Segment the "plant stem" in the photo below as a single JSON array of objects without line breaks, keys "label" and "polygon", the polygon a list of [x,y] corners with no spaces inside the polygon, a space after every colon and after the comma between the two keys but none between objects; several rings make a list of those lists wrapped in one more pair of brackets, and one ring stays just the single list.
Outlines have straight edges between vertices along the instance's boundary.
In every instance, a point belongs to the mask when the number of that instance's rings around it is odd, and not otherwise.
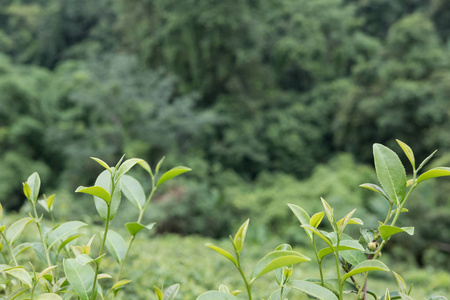
[{"label": "plant stem", "polygon": [[237,261],[238,263],[237,268],[239,271],[243,279],[246,286],[247,291],[248,295],[248,300],[252,300],[251,287],[251,285],[249,285],[247,280],[243,272],[240,263],[240,259],[238,254],[237,257]]},{"label": "plant stem", "polygon": [[[8,251],[10,254],[15,265],[16,266],[18,266],[17,260],[16,259],[8,242],[8,241],[2,231],[1,233],[0,233],[2,237],[6,242],[5,244],[6,244]],[[6,259],[5,257],[5,263],[6,261],[7,263]],[[4,255],[2,256],[6,257]],[[3,254],[3,251],[2,252]]]},{"label": "plant stem", "polygon": [[[103,254],[104,248],[106,242],[107,234],[109,229],[110,217],[111,207],[109,203],[107,206],[107,213],[105,227],[103,238],[101,246],[99,253],[99,257]],[[92,291],[92,295],[91,300],[95,300],[96,296],[95,290],[97,281],[97,277],[99,272],[100,265],[100,261],[96,262],[96,266]],[[112,194],[114,193],[114,189],[115,187],[113,185]]]},{"label": "plant stem", "polygon": [[317,249],[315,241],[315,236],[313,232],[312,237],[313,238],[311,238],[314,249],[315,255],[318,263],[320,276],[321,280],[321,285],[324,286],[324,282],[322,266],[321,261],[319,258]]},{"label": "plant stem", "polygon": [[333,252],[335,259],[336,268],[338,281],[339,281],[339,299],[342,300],[343,300],[343,283],[340,274],[339,254],[338,251],[340,242],[340,238],[338,234],[337,236],[337,239],[336,248]]}]

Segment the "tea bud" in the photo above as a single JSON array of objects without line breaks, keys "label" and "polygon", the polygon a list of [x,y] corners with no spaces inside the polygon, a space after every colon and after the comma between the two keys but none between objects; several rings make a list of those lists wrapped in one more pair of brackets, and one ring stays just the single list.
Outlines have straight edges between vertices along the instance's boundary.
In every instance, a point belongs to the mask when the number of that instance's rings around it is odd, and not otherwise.
[{"label": "tea bud", "polygon": [[375,242],[370,242],[369,244],[368,242],[368,247],[371,251],[375,251],[377,248],[377,246]]}]

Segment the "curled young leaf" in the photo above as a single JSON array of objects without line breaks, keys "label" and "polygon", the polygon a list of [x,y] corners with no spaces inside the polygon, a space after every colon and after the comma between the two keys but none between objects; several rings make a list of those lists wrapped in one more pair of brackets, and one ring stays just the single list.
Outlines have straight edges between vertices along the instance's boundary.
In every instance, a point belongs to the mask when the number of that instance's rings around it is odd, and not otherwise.
[{"label": "curled young leaf", "polygon": [[411,148],[405,143],[397,139],[396,140],[397,142],[400,146],[409,160],[412,166],[413,170],[415,169],[415,159],[414,154]]},{"label": "curled young leaf", "polygon": [[237,232],[233,240],[233,243],[237,253],[239,254],[241,251],[245,240],[246,232],[247,232],[250,219],[247,219],[241,226]]}]

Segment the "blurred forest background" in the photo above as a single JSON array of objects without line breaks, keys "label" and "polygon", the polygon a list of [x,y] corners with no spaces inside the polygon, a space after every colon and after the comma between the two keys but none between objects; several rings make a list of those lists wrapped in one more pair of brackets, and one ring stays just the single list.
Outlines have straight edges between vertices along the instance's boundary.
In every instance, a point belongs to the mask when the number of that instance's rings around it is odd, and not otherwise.
[{"label": "blurred forest background", "polygon": [[[297,203],[311,212],[320,208],[320,195],[336,207],[339,215],[355,207],[367,226],[375,226],[387,208],[383,200],[357,187],[361,183],[377,181],[372,165],[372,143],[378,142],[400,151],[395,142],[396,137],[410,145],[419,161],[438,148],[436,164],[450,166],[450,1],[443,0],[164,0],[4,0],[0,2],[0,197],[7,211],[19,210],[24,202],[21,183],[34,171],[40,172],[45,191],[56,191],[62,218],[70,219],[81,210],[85,219],[96,222],[91,199],[72,194],[77,186],[92,184],[100,169],[89,157],[96,156],[113,165],[122,155],[143,158],[153,165],[166,154],[165,168],[177,165],[190,166],[194,171],[169,185],[156,199],[148,219],[156,220],[159,233],[192,234],[215,238],[226,237],[249,216],[252,220],[248,235],[260,244],[274,239],[301,244],[303,237],[285,203]],[[395,239],[387,252],[413,266],[450,270],[450,182],[444,178],[419,187],[403,219],[404,224],[417,226],[414,238]]]}]

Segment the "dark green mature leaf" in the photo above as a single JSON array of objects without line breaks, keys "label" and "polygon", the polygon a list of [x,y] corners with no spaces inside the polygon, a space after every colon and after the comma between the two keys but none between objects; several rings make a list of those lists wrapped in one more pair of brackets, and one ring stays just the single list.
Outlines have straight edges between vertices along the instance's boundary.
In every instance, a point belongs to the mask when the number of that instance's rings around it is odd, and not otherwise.
[{"label": "dark green mature leaf", "polygon": [[413,170],[415,169],[415,159],[414,154],[411,148],[405,143],[397,139],[396,140],[397,142],[400,146],[411,163]]},{"label": "dark green mature leaf", "polygon": [[119,263],[122,261],[125,255],[127,249],[127,245],[125,241],[121,235],[115,231],[113,230],[109,230],[107,234],[106,242],[106,246],[109,251],[116,261]]},{"label": "dark green mature leaf", "polygon": [[83,300],[89,300],[92,293],[93,285],[94,281],[95,273],[91,266],[88,264],[83,265],[79,263],[74,259],[64,259],[63,264],[65,276],[78,296]]},{"label": "dark green mature leaf", "polygon": [[294,251],[282,250],[277,250],[269,253],[260,260],[255,266],[251,276],[251,281],[253,281],[259,277],[269,272],[281,267],[288,266],[296,264],[303,262],[310,261],[311,259],[304,255],[300,253]]},{"label": "dark green mature leaf", "polygon": [[202,294],[198,297],[197,296],[196,300],[233,300],[240,299],[235,296],[231,294],[226,293],[217,291],[209,291]]},{"label": "dark green mature leaf", "polygon": [[71,221],[56,226],[49,231],[46,235],[46,241],[49,249],[53,247],[54,245],[60,241],[63,241],[78,231],[78,229],[87,225],[86,223],[79,221]]},{"label": "dark green mature leaf", "polygon": [[309,296],[315,297],[315,298],[323,300],[338,300],[338,299],[334,293],[327,289],[317,284],[308,281],[300,280],[292,280],[288,285],[288,287],[301,291],[305,293]]},{"label": "dark green mature leaf", "polygon": [[366,260],[355,266],[353,268],[350,272],[346,273],[341,279],[345,281],[348,278],[354,275],[365,272],[378,270],[381,271],[389,271],[389,269],[385,264],[378,260]]},{"label": "dark green mature leaf", "polygon": [[184,173],[191,171],[191,169],[183,166],[179,166],[174,168],[173,168],[162,175],[160,179],[158,180],[157,187],[167,181]]},{"label": "dark green mature leaf", "polygon": [[233,256],[232,254],[227,251],[217,246],[208,243],[208,244],[204,245],[206,246],[220,254],[230,260],[233,264],[237,266],[237,261]]},{"label": "dark green mature leaf", "polygon": [[405,232],[409,234],[409,235],[413,235],[414,233],[414,227],[402,227],[402,228],[394,226],[386,225],[380,225],[378,229],[380,234],[384,241],[385,240],[389,239],[392,235],[402,232]]},{"label": "dark green mature leaf", "polygon": [[365,261],[367,258],[365,254],[363,252],[355,250],[344,250],[339,253],[345,260],[353,266],[355,266]]},{"label": "dark green mature leaf", "polygon": [[10,226],[6,232],[6,238],[11,246],[14,242],[20,235],[28,224],[30,224],[33,220],[33,219],[29,217],[25,217],[15,222]]},{"label": "dark green mature leaf", "polygon": [[31,190],[30,199],[33,203],[36,203],[39,193],[41,183],[39,175],[37,172],[35,172],[29,176],[27,180],[27,183]]},{"label": "dark green mature leaf", "polygon": [[450,176],[450,168],[446,167],[436,167],[438,168],[434,168],[420,175],[417,180],[417,183],[419,183],[423,181],[428,179],[446,176]]},{"label": "dark green mature leaf", "polygon": [[144,205],[146,201],[146,198],[145,193],[141,185],[138,180],[137,180],[131,176],[127,175],[124,175],[120,181],[120,186],[123,193],[128,200],[140,210],[141,210]]},{"label": "dark green mature leaf", "polygon": [[359,186],[373,191],[381,195],[391,203],[392,202],[388,195],[386,193],[382,188],[375,184],[365,183],[366,184],[362,184]]},{"label": "dark green mature leaf", "polygon": [[389,197],[398,206],[404,199],[406,192],[406,172],[397,154],[387,147],[380,144],[373,144],[373,152],[377,177],[383,189]]}]

